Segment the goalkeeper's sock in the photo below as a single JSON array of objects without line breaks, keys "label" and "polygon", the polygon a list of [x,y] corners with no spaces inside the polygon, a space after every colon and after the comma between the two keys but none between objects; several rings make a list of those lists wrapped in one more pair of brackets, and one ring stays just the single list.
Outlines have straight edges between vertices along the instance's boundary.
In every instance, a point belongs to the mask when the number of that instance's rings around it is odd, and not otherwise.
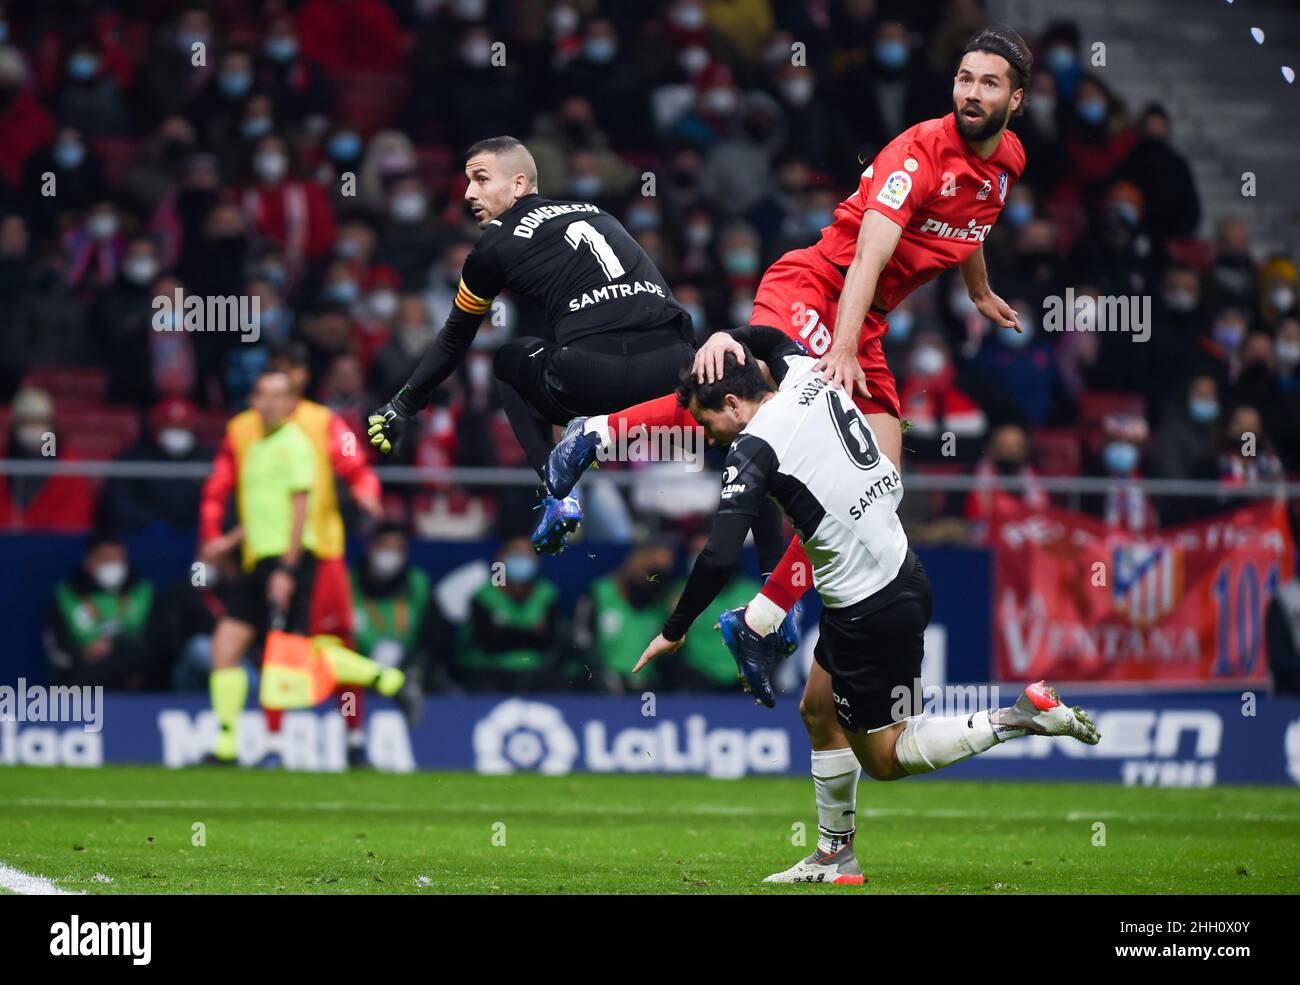
[{"label": "goalkeeper's sock", "polygon": [[910,774],[933,772],[988,750],[999,741],[988,711],[981,711],[968,716],[945,717],[931,716],[914,716],[907,719],[905,728],[898,736],[895,748],[895,759]]},{"label": "goalkeeper's sock", "polygon": [[210,677],[210,692],[212,707],[218,721],[220,730],[214,750],[216,757],[234,760],[238,753],[238,722],[246,701],[249,688],[248,676],[243,666],[212,670]]},{"label": "goalkeeper's sock", "polygon": [[354,684],[374,688],[382,695],[390,697],[396,694],[405,682],[405,676],[399,669],[387,668],[337,643],[321,642],[319,646],[322,658],[328,662],[338,682],[342,684]]}]

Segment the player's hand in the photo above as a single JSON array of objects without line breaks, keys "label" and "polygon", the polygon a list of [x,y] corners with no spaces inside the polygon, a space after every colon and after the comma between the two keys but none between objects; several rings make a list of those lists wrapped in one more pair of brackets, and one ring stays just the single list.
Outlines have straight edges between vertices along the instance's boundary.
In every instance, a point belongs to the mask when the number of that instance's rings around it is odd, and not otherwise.
[{"label": "player's hand", "polygon": [[674,652],[682,646],[685,640],[685,636],[675,642],[669,641],[660,633],[649,645],[643,653],[633,669],[633,673],[636,673],[662,655]]},{"label": "player's hand", "polygon": [[735,353],[739,364],[743,365],[745,360],[744,347],[727,332],[715,332],[695,354],[692,371],[698,383],[712,383],[721,378],[724,372],[725,357],[728,352]]},{"label": "player's hand", "polygon": [[843,390],[852,397],[855,393],[865,397],[871,397],[863,370],[854,351],[833,346],[814,366],[814,371],[822,374],[822,379]]},{"label": "player's hand", "polygon": [[389,402],[370,414],[367,421],[368,427],[368,436],[371,444],[383,454],[389,454],[398,441],[411,418],[398,410],[394,403]]},{"label": "player's hand", "polygon": [[282,612],[287,612],[291,601],[295,585],[294,576],[281,568],[272,573],[268,581],[267,590],[268,601]]},{"label": "player's hand", "polygon": [[206,565],[216,565],[225,554],[240,543],[243,534],[242,527],[236,527],[227,533],[212,539],[200,546],[199,555],[199,560]]},{"label": "player's hand", "polygon": [[977,298],[971,298],[980,314],[997,326],[1005,328],[1014,328],[1017,333],[1022,331],[1017,312],[1013,309],[1002,299],[991,291]]}]

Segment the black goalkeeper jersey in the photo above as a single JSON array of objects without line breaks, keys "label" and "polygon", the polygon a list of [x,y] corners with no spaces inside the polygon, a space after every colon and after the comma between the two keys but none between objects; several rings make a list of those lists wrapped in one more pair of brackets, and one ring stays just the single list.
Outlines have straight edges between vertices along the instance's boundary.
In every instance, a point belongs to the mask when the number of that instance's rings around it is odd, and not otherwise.
[{"label": "black goalkeeper jersey", "polygon": [[591,204],[547,199],[532,193],[490,222],[464,264],[457,304],[470,313],[485,313],[495,295],[505,288],[540,304],[560,346],[587,336],[616,329],[654,328],[680,319],[682,311],[653,262],[617,219]]}]

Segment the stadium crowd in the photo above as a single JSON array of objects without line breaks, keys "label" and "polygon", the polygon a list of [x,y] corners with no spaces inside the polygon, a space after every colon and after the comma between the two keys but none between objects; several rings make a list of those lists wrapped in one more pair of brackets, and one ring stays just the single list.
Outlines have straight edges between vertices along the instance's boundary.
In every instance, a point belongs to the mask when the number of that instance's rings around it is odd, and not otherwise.
[{"label": "stadium crowd", "polygon": [[[920,4],[859,0],[609,2],[605,0],[209,0],[57,0],[0,3],[0,413],[8,460],[62,458],[204,463],[276,347],[306,347],[313,395],[361,432],[364,414],[396,390],[444,320],[476,230],[463,208],[462,149],[480,137],[510,132],[526,141],[538,162],[541,194],[590,201],[622,218],[692,314],[699,337],[747,321],[758,278],[783,251],[811,243],[879,148],[913,123],[951,110],[950,76],[963,42],[986,18],[978,0]],[[955,272],[923,288],[890,315],[887,354],[901,385],[908,469],[1026,477],[1028,491],[913,498],[918,536],[978,538],[993,513],[1050,499],[1033,484],[1040,475],[1206,478],[1237,486],[1300,471],[1300,326],[1294,258],[1256,255],[1246,223],[1229,217],[1206,229],[1190,167],[1171,141],[1179,126],[1160,105],[1132,108],[1086,62],[1077,27],[1059,22],[1033,40],[1036,64],[1025,116],[1014,121],[1029,163],[985,245],[992,286],[1019,311],[1023,333],[995,330],[976,312]],[[108,530],[65,586],[109,590],[94,574],[122,546],[115,536],[159,524],[187,530],[197,523],[197,481],[0,475],[0,530]],[[492,351],[514,335],[548,335],[541,313],[505,295],[493,307],[462,370],[440,390],[404,460],[418,465],[519,466],[523,461],[492,387]],[[515,537],[531,524],[529,492],[435,484],[386,488],[384,537],[498,537],[505,564],[524,565]],[[535,567],[527,598],[475,594],[449,679],[487,654],[525,653],[509,673],[568,672],[527,655],[552,651],[558,630]],[[154,297],[184,293],[258,299],[257,333],[156,330]],[[1082,507],[1129,529],[1151,529],[1225,508],[1225,499],[1153,501],[1120,480]],[[605,538],[631,540],[641,523],[691,536],[711,498],[668,515],[642,489],[593,502],[593,525]],[[1070,289],[1075,297],[1150,298],[1149,331],[1075,331],[1073,310],[1055,325],[1044,315]],[[617,578],[595,585],[566,630],[589,650],[602,646],[602,610],[643,615]],[[48,622],[55,666],[75,674],[68,626],[56,597]],[[132,595],[138,635],[181,640],[182,629],[148,620],[149,593]],[[129,645],[119,659],[142,674],[184,675],[184,660],[162,671]],[[372,549],[353,573],[362,587],[384,580]],[[627,562],[637,571],[672,567],[648,548]],[[690,671],[703,681],[720,672],[703,652]],[[165,621],[208,618],[178,601]],[[428,632],[423,617],[402,622],[416,637]]]}]

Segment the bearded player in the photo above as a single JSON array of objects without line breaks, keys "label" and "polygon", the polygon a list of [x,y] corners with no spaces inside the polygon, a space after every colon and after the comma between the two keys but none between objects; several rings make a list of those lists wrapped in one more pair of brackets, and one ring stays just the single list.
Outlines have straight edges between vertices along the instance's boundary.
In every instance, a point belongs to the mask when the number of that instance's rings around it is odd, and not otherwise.
[{"label": "bearded player", "polygon": [[[862,174],[857,191],[839,205],[817,244],[785,254],[763,275],[749,324],[778,328],[819,360],[815,369],[852,396],[877,438],[881,452],[893,462],[901,461],[900,409],[896,385],[882,352],[888,313],[918,287],[956,266],[979,313],[999,327],[1019,329],[1017,315],[989,286],[982,245],[1026,163],[1022,144],[1007,128],[1010,118],[1022,112],[1033,62],[1026,43],[1015,31],[998,27],[979,31],[966,45],[954,79],[952,114],[915,125],[886,145]],[[799,708],[812,744],[812,767],[819,818],[819,838],[816,852],[770,881],[861,881],[853,844],[859,765],[836,719],[829,675],[814,661]],[[722,614],[723,637],[754,692],[771,700],[770,674],[794,637],[786,618],[809,583],[812,567],[797,537],[758,595],[746,608]],[[575,419],[550,457],[546,471],[551,496],[567,496],[580,475],[612,441],[636,426],[690,426],[691,420],[672,394],[606,416]],[[744,347],[727,333],[716,333],[697,353],[692,370],[703,383],[720,379],[727,352],[744,360]]]}]

